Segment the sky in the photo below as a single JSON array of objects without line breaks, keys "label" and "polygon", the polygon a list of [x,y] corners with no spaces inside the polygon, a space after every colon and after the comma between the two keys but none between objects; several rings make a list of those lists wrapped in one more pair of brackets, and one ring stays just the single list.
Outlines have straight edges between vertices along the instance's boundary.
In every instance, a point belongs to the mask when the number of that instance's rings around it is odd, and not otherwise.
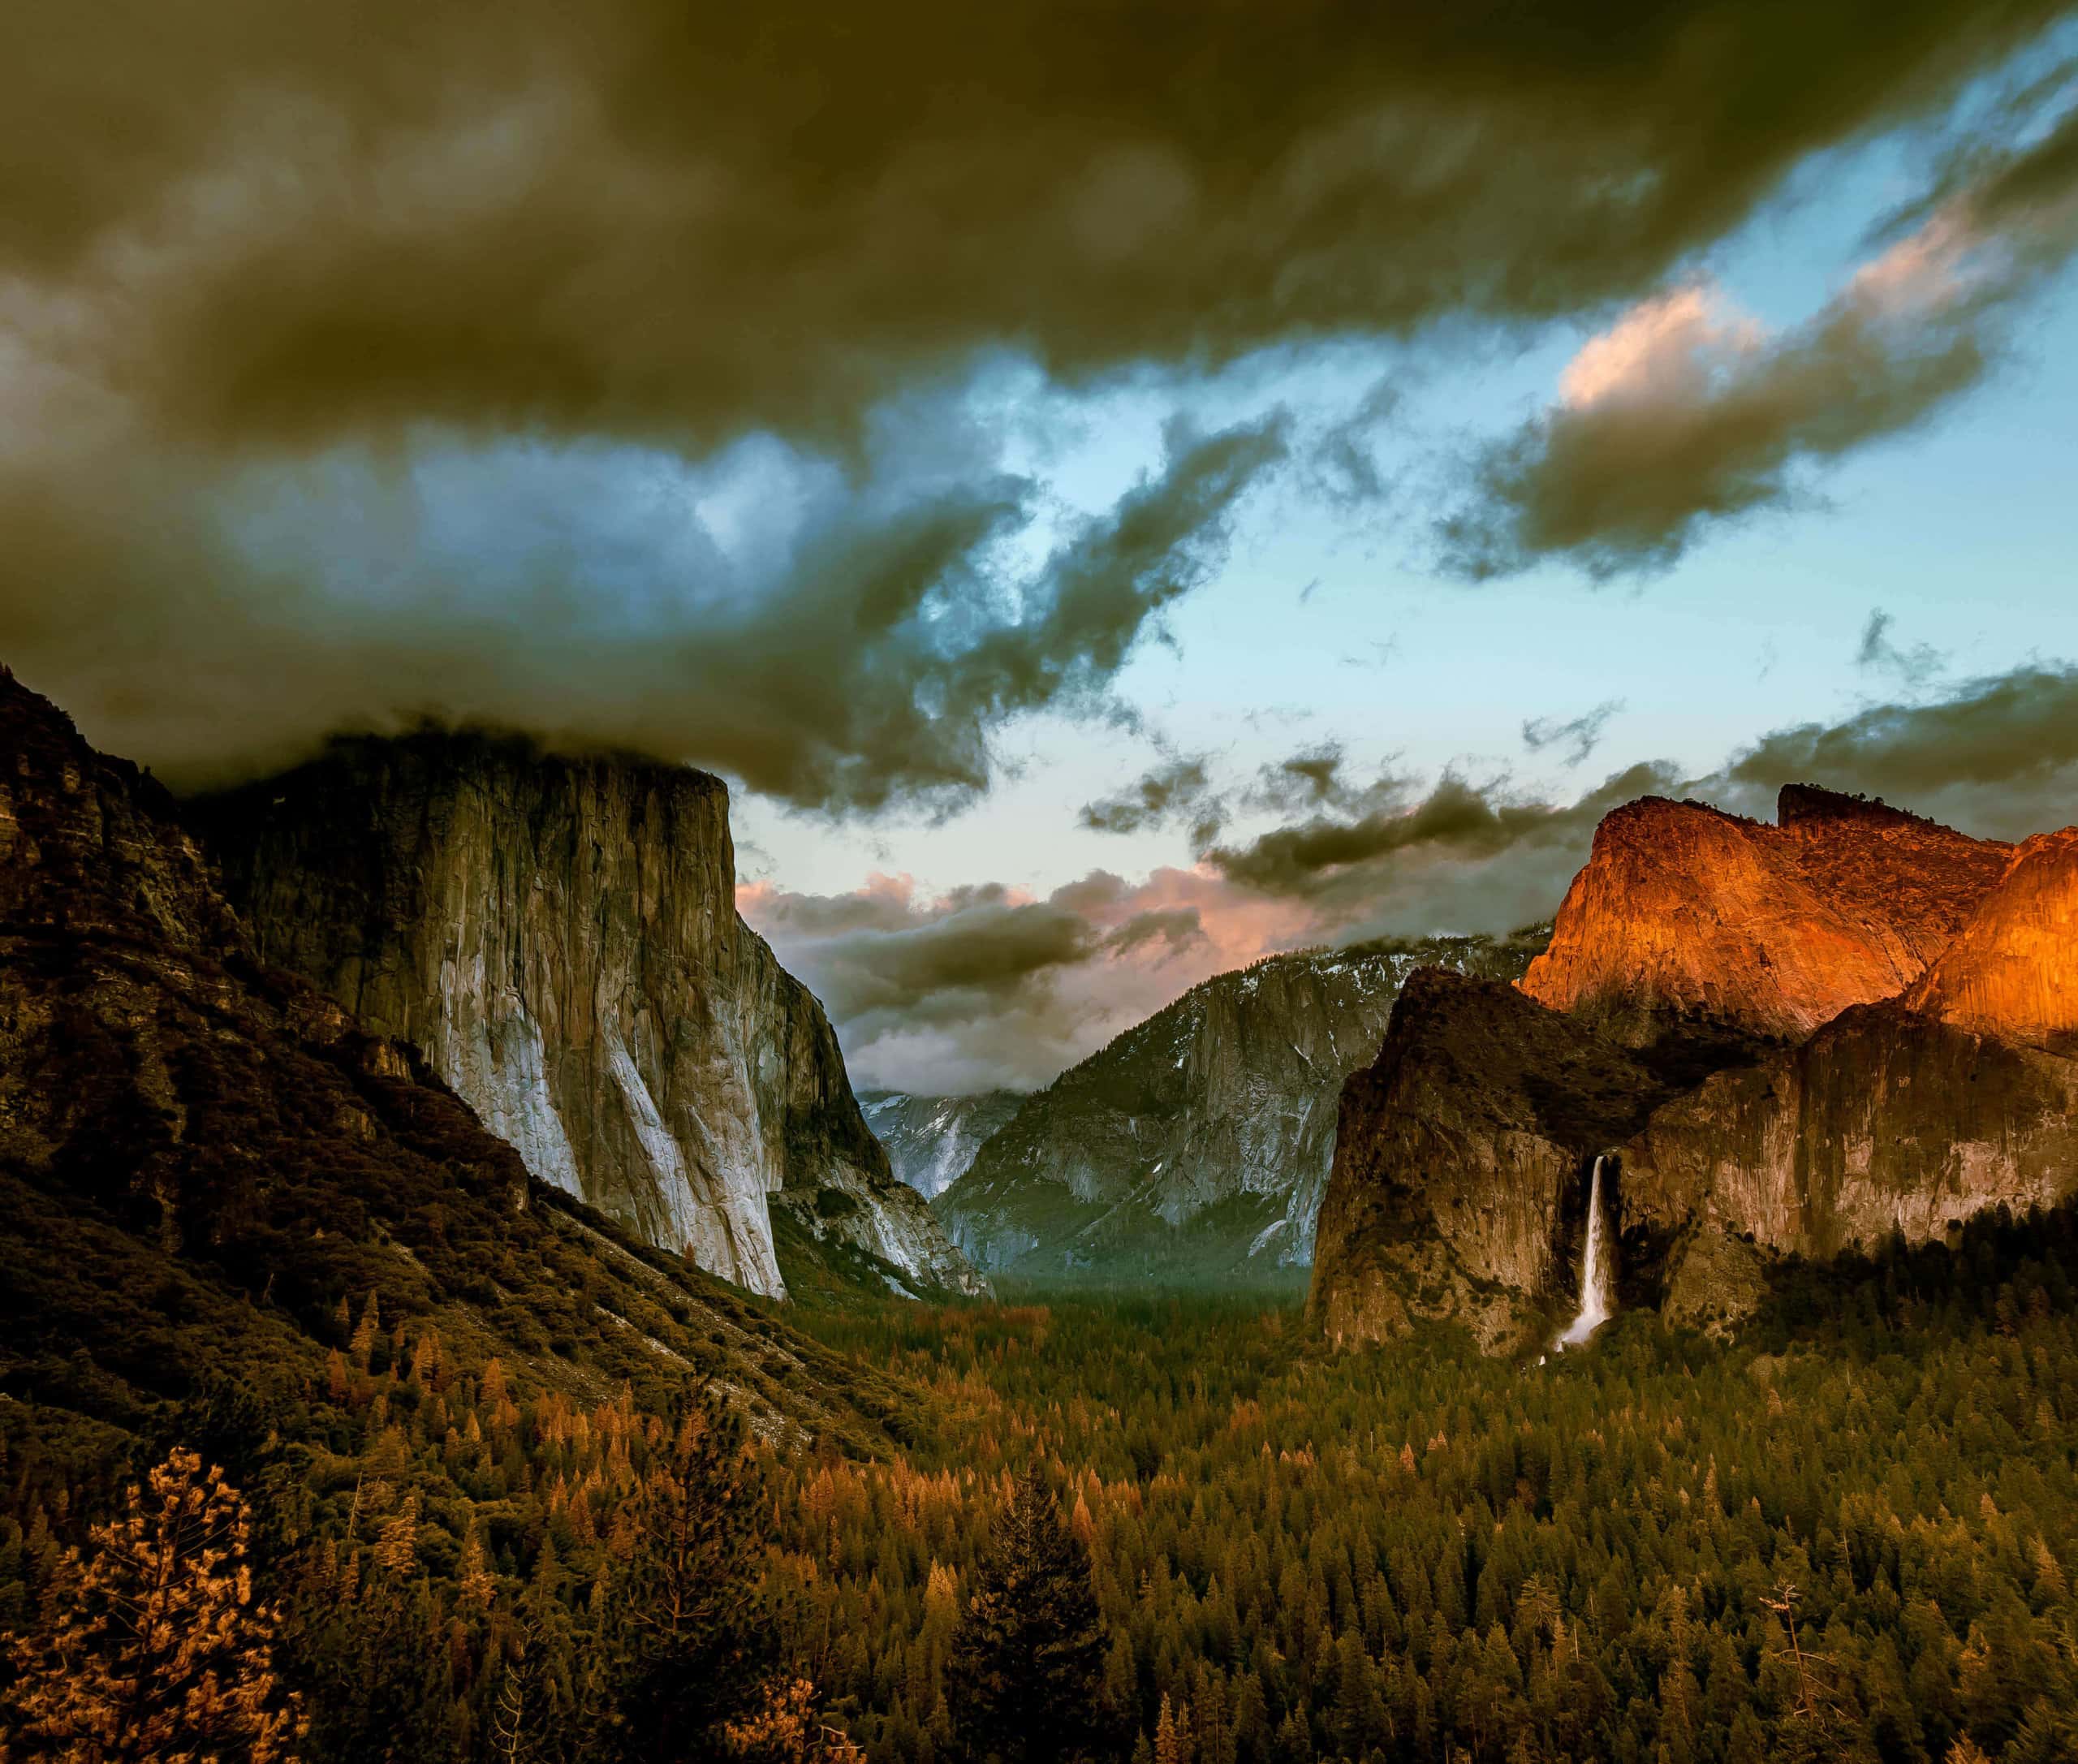
[{"label": "sky", "polygon": [[310,10],[228,0],[167,11],[106,0],[24,15],[0,80],[0,662],[179,787],[224,783],[300,760],[334,731],[478,722],[707,767],[731,781],[743,912],[830,1007],[857,1085],[949,1093],[1039,1085],[1205,976],[1285,947],[1515,926],[1550,914],[1609,807],[1653,791],[1766,817],[1780,783],[1809,777],[2007,839],[2078,818],[2078,6],[2050,0],[1461,5],[795,6],[734,17],[644,1]]}]

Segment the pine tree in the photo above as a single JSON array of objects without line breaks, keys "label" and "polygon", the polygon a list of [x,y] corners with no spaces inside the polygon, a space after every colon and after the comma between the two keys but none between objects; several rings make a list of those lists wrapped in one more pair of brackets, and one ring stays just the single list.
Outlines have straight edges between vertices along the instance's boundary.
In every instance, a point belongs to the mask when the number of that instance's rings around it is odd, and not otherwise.
[{"label": "pine tree", "polygon": [[1155,1764],[1190,1764],[1190,1732],[1187,1712],[1179,1718],[1169,1696],[1166,1692],[1161,1700],[1153,1746]]},{"label": "pine tree", "polygon": [[61,1559],[45,1632],[14,1639],[9,1648],[15,1672],[11,1725],[42,1755],[88,1764],[209,1757],[252,1764],[289,1764],[304,1724],[295,1697],[279,1687],[272,1659],[277,1613],[254,1599],[247,1555],[252,1517],[244,1499],[194,1452],[178,1448],[149,1474],[149,1489],[129,1488],[124,1516],[92,1529],[93,1555],[71,1551]]},{"label": "pine tree", "polygon": [[770,1638],[754,1588],[752,1552],[760,1490],[744,1452],[742,1423],[727,1409],[698,1403],[683,1412],[636,1497],[636,1547],[618,1600],[614,1629],[619,1730],[624,1754],[648,1764],[711,1758],[717,1725],[756,1706]]},{"label": "pine tree", "polygon": [[992,1526],[991,1554],[977,1571],[975,1589],[955,1639],[949,1670],[954,1706],[970,1754],[1009,1764],[1060,1764],[1097,1754],[1109,1736],[1099,1710],[1105,1656],[1104,1637],[1092,1585],[1089,1553],[1063,1519],[1058,1503],[1035,1469],[1028,1469],[1016,1482]]}]

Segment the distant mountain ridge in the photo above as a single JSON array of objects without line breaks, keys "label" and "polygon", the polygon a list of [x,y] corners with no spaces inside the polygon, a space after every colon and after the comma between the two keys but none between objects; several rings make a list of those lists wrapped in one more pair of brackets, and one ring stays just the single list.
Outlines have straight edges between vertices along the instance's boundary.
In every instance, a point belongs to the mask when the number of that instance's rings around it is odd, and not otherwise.
[{"label": "distant mountain ridge", "polygon": [[1304,1266],[1312,1256],[1315,1216],[1334,1156],[1336,1102],[1345,1076],[1373,1058],[1401,984],[1414,968],[1435,964],[1512,981],[1546,944],[1548,926],[1502,938],[1451,937],[1281,954],[1205,981],[1028,1098],[933,1205],[952,1237],[978,1266],[1037,1276],[1192,1277]]},{"label": "distant mountain ridge", "polygon": [[895,1175],[928,1199],[934,1197],[964,1172],[983,1144],[1014,1116],[1026,1093],[1000,1089],[963,1097],[931,1096],[883,1091],[861,1092],[860,1100],[867,1124],[885,1147]]}]

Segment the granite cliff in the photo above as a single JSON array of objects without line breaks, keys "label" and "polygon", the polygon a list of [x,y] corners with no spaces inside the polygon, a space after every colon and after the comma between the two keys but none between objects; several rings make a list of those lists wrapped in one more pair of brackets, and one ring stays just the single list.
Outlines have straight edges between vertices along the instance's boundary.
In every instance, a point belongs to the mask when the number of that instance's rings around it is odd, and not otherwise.
[{"label": "granite cliff", "polygon": [[597,1403],[631,1386],[659,1404],[711,1378],[767,1433],[885,1439],[843,1393],[893,1412],[850,1368],[719,1281],[633,1241],[610,1220],[537,1180],[408,1046],[371,1034],[334,999],[261,957],[169,796],[136,767],[96,752],[54,707],[0,669],[0,1396],[18,1457],[128,1437],[160,1451],[176,1405],[197,1401],[305,1425],[330,1351],[346,1343],[338,1309],[379,1292],[385,1320],[427,1320],[475,1356],[497,1356],[518,1383]]},{"label": "granite cliff", "polygon": [[1522,973],[1547,934],[1541,927],[1508,939],[1454,938],[1282,955],[1204,982],[1024,1101],[933,1205],[955,1240],[981,1266],[1033,1273],[1181,1277],[1303,1266],[1313,1259],[1315,1219],[1334,1153],[1337,1102],[1345,1076],[1373,1057],[1405,977],[1427,964],[1511,979]]},{"label": "granite cliff", "polygon": [[1970,838],[1902,811],[1805,785],[1782,791],[1774,826],[1727,814],[1701,804],[1645,797],[1614,810],[1598,826],[1590,856],[1558,909],[1550,949],[1529,968],[1523,989],[1542,1004],[1595,1022],[1631,1046],[1689,1051],[1714,1037],[1800,1040],[1849,1006],[1895,996],[1947,947],[2004,871],[2011,847]]},{"label": "granite cliff", "polygon": [[978,1282],[915,1193],[895,1180],[851,1093],[836,1039],[821,1006],[737,917],[726,787],[706,774],[619,755],[550,755],[516,739],[429,732],[397,740],[343,739],[305,767],[190,806],[264,957],[306,976],[374,1033],[410,1042],[537,1175],[614,1217],[641,1237],[758,1294],[784,1296],[779,1240],[810,1256],[826,1244],[903,1291],[977,1291]]},{"label": "granite cliff", "polygon": [[868,1124],[885,1146],[895,1175],[928,1199],[936,1197],[965,1171],[984,1143],[1013,1117],[1024,1100],[1024,1093],[999,1089],[962,1097],[922,1096],[896,1092],[863,1093],[860,1099]]},{"label": "granite cliff", "polygon": [[1357,1340],[1394,1333],[1416,1316],[1457,1318],[1494,1348],[1526,1342],[1576,1297],[1585,1191],[1594,1157],[1603,1154],[1626,1300],[1660,1303],[1675,1318],[1716,1327],[1751,1309],[1776,1257],[1826,1257],[1898,1232],[1925,1241],[1986,1207],[2052,1205],[2078,1184],[2078,829],[2036,837],[2017,847],[1970,839],[1901,811],[1804,786],[1790,787],[1772,828],[1697,805],[1646,798],[1607,817],[1558,917],[1550,951],[1530,968],[1513,1000],[1423,975],[1410,981],[1376,1065],[1347,1085],[1311,1295],[1313,1314],[1334,1337]]}]

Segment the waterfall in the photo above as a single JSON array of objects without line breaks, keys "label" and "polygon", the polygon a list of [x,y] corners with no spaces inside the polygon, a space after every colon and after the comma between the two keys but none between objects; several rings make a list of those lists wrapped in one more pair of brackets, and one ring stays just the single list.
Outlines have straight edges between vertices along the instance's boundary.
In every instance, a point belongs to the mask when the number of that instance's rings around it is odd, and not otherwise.
[{"label": "waterfall", "polygon": [[1580,1282],[1581,1300],[1580,1311],[1555,1344],[1560,1348],[1585,1343],[1612,1313],[1613,1305],[1609,1273],[1606,1265],[1605,1225],[1602,1195],[1602,1181],[1604,1158],[1597,1154],[1593,1163],[1589,1205],[1589,1217]]}]

